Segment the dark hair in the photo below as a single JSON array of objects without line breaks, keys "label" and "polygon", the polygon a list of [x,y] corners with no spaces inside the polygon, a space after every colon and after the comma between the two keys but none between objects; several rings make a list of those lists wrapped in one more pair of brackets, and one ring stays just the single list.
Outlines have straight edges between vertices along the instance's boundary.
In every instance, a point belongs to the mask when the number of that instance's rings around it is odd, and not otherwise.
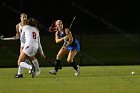
[{"label": "dark hair", "polygon": [[55,27],[55,24],[57,20],[54,20],[52,24],[51,23],[51,27]]},{"label": "dark hair", "polygon": [[57,20],[54,20],[49,28],[49,31],[52,32],[56,32],[58,30],[54,27],[56,27],[55,24]]},{"label": "dark hair", "polygon": [[29,18],[27,22],[27,25],[34,26],[34,27],[38,27],[39,22],[35,19],[33,18]]}]

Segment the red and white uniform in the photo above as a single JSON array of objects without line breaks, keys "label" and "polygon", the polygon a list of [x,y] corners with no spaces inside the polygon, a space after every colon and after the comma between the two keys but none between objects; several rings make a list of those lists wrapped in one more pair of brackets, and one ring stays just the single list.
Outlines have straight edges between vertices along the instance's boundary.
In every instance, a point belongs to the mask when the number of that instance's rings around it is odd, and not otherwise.
[{"label": "red and white uniform", "polygon": [[19,29],[18,30],[20,34],[20,39],[21,47],[24,47],[25,42],[25,38],[21,38],[21,35],[23,26],[19,23],[18,26],[19,24]]},{"label": "red and white uniform", "polygon": [[23,38],[25,38],[25,43],[23,50],[24,52],[25,53],[29,56],[34,56],[36,53],[38,49],[42,51],[43,53],[42,48],[40,42],[40,38],[38,29],[34,27],[27,25],[26,25],[22,28],[21,39],[20,37],[22,43],[22,40],[24,40]]}]

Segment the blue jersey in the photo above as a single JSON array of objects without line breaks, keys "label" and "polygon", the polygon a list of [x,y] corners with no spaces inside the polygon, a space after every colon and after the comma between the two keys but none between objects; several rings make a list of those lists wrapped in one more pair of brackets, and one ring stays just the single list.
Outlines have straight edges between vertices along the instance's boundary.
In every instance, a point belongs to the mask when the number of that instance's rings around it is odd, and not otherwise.
[{"label": "blue jersey", "polygon": [[[80,51],[80,45],[78,40],[74,37],[73,36],[73,41],[67,48],[67,50],[75,50]],[[66,34],[63,30],[63,33],[58,32],[58,34],[57,34],[59,38],[62,38],[66,36]],[[63,45],[65,46],[66,45],[68,40],[63,42],[65,43]]]}]

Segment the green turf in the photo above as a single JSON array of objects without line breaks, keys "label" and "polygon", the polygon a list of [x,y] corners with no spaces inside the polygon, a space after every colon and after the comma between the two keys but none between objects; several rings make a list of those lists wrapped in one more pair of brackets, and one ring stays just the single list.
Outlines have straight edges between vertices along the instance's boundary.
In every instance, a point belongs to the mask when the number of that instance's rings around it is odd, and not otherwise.
[{"label": "green turf", "polygon": [[[33,78],[31,78],[31,76],[25,68],[24,71],[24,78],[17,79],[13,77],[17,72],[17,68],[1,68],[0,71],[0,93],[140,93],[140,66],[88,66],[82,66],[80,75],[77,77],[75,77],[73,73],[73,69],[70,67],[63,67],[63,69],[56,75],[50,75],[49,76],[48,71],[52,69],[52,67],[42,67],[40,76]],[[134,75],[130,75],[131,71],[135,71],[137,73]]]}]

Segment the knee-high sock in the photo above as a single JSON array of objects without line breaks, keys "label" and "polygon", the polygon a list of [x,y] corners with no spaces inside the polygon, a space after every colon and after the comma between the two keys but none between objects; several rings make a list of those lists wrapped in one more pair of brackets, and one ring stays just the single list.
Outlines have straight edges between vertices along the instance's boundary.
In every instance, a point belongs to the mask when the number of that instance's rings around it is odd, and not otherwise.
[{"label": "knee-high sock", "polygon": [[41,70],[39,68],[39,64],[37,59],[33,60],[32,62],[36,68],[36,69]]},{"label": "knee-high sock", "polygon": [[22,74],[22,69],[24,69],[20,66],[18,66],[18,75]]},{"label": "knee-high sock", "polygon": [[76,63],[75,62],[71,62],[71,64],[76,71],[78,68]]},{"label": "knee-high sock", "polygon": [[22,68],[33,69],[31,68],[33,67],[25,62],[21,62],[20,65]]},{"label": "knee-high sock", "polygon": [[57,71],[59,70],[57,69],[62,69],[61,62],[61,60],[56,60],[55,65],[57,67],[53,68]]}]

